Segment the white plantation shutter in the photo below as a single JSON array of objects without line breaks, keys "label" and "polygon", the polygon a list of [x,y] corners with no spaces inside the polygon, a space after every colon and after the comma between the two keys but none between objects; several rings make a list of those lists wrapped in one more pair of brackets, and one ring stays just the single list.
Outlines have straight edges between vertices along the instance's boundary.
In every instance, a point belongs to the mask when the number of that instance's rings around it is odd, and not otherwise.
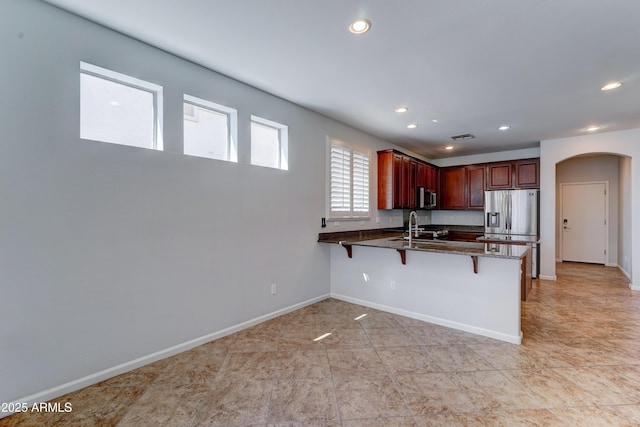
[{"label": "white plantation shutter", "polygon": [[350,212],[350,151],[342,147],[331,145],[331,192],[330,196],[331,212]]},{"label": "white plantation shutter", "polygon": [[355,151],[353,153],[353,211],[360,213],[369,213],[369,156]]},{"label": "white plantation shutter", "polygon": [[330,145],[330,217],[349,217],[356,216],[360,217],[368,215],[369,211],[369,156],[338,145]]}]

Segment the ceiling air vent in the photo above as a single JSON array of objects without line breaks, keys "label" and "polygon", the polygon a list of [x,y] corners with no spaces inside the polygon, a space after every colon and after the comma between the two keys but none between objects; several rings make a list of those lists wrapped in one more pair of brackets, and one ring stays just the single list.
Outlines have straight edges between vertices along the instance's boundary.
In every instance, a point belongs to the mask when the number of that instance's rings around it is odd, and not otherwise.
[{"label": "ceiling air vent", "polygon": [[472,134],[468,133],[466,134],[456,135],[451,137],[452,140],[457,141],[473,139],[476,137]]}]

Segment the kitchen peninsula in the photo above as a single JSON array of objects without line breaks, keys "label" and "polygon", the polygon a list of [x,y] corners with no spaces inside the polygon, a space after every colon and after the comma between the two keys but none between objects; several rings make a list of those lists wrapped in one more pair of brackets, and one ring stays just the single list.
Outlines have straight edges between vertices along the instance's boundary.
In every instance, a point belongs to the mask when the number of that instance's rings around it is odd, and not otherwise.
[{"label": "kitchen peninsula", "polygon": [[404,239],[401,230],[376,230],[319,234],[319,242],[329,243],[331,267],[331,294],[335,298],[520,345],[522,338],[520,323],[521,283],[524,275],[530,275],[525,258],[531,252],[527,246],[491,243],[414,239],[411,243]]}]

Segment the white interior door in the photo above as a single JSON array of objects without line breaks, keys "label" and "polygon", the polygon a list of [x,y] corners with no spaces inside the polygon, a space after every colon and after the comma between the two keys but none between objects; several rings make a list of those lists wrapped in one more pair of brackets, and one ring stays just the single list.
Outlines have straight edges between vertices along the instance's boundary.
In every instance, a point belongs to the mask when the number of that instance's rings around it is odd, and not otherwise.
[{"label": "white interior door", "polygon": [[562,261],[570,261],[605,264],[606,258],[606,183],[579,183],[577,184],[562,184],[562,212],[561,216],[562,238]]}]

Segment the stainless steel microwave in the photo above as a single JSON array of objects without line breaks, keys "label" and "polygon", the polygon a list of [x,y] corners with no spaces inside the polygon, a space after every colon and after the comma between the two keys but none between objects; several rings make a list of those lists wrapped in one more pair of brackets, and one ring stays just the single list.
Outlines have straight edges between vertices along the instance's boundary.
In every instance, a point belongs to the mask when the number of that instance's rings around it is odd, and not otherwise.
[{"label": "stainless steel microwave", "polygon": [[437,198],[435,192],[430,191],[423,187],[418,187],[417,192],[418,192],[417,197],[417,208],[423,208],[421,209],[430,208],[436,208],[436,202]]}]

